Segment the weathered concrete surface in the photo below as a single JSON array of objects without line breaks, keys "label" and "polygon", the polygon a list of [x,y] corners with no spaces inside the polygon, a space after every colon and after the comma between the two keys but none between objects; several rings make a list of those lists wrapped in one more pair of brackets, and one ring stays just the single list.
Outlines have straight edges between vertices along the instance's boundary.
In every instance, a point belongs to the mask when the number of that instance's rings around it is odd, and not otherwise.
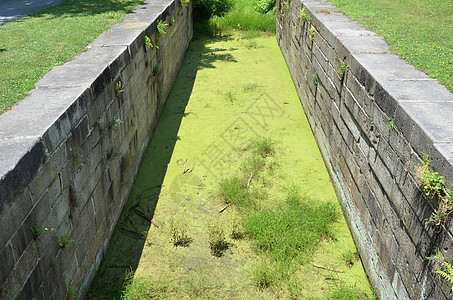
[{"label": "weathered concrete surface", "polygon": [[[415,181],[415,170],[420,164],[423,151],[431,151],[433,169],[451,181],[453,177],[453,129],[449,126],[453,110],[453,95],[437,82],[389,52],[389,46],[374,33],[361,28],[336,11],[330,3],[321,0],[304,2],[307,14],[311,16],[311,21],[305,22],[300,19],[300,1],[278,1],[277,34],[279,43],[288,65],[305,111],[325,160],[361,254],[362,260],[372,283],[381,299],[452,299],[451,286],[435,274],[433,265],[425,259],[439,249],[448,257],[453,257],[450,219],[441,235],[425,222],[431,215],[437,204],[428,202]],[[343,78],[340,71],[342,64],[348,65]],[[314,30],[313,42],[309,36],[309,30],[312,26]],[[393,119],[395,128],[388,126]]]},{"label": "weathered concrete surface", "polygon": [[[182,7],[178,0],[149,0],[129,14],[110,31],[104,33],[89,46],[90,50],[80,55],[74,60],[51,70],[36,86],[29,96],[0,117],[0,299],[63,299],[70,285],[79,298],[83,296],[103,258],[118,218],[127,198],[140,162],[157,125],[159,118],[192,36],[192,7]],[[158,39],[154,33],[159,19],[171,23],[165,36]],[[67,233],[73,241],[67,248],[59,248],[58,240]],[[144,46],[145,34],[160,46],[146,51]],[[159,75],[152,75],[155,65],[162,66]],[[35,235],[32,229],[47,228]]]}]

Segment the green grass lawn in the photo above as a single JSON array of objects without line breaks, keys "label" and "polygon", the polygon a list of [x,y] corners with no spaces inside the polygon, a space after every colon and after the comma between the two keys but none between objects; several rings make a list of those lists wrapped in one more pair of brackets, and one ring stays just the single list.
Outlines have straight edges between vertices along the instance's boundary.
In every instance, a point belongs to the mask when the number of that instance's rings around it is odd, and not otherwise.
[{"label": "green grass lawn", "polygon": [[276,24],[274,14],[274,10],[264,14],[259,13],[255,8],[256,0],[235,0],[233,8],[226,16],[222,18],[218,18],[216,21],[223,26],[227,28],[232,28],[241,30],[256,31],[260,31],[275,32],[276,28]]},{"label": "green grass lawn", "polygon": [[408,62],[431,77],[436,79],[453,93],[453,0],[369,0],[365,1],[349,0],[330,0],[342,12],[368,29],[373,31],[384,38],[391,47],[392,51]]},{"label": "green grass lawn", "polygon": [[29,91],[33,89],[36,82],[55,66],[60,65],[72,59],[78,54],[84,51],[86,46],[103,32],[119,21],[124,15],[143,2],[143,0],[66,0],[57,5],[20,20],[0,25],[0,113],[4,112],[21,99],[25,97]]}]

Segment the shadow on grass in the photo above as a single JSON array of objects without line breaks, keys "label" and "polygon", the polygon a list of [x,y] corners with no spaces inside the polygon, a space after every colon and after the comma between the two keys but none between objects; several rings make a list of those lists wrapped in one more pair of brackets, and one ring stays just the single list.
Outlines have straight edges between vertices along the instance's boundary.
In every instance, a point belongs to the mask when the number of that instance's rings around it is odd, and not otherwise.
[{"label": "shadow on grass", "polygon": [[211,40],[205,37],[199,37],[192,42],[173,88],[167,100],[166,106],[142,164],[129,199],[123,211],[105,259],[87,295],[87,299],[120,299],[122,294],[138,266],[143,249],[147,242],[147,236],[150,226],[160,226],[155,222],[151,223],[158,200],[160,196],[161,189],[176,142],[179,138],[177,134],[182,120],[186,115],[185,110],[192,92],[197,71],[203,68],[215,68],[214,61],[236,62],[229,49],[228,54],[222,49],[212,49],[207,45]]},{"label": "shadow on grass", "polygon": [[123,13],[128,12],[144,1],[134,0],[124,0],[120,1],[114,0],[66,0],[54,6],[42,10],[29,16],[32,17],[48,17],[55,18],[63,16],[71,17],[102,14],[105,13]]}]

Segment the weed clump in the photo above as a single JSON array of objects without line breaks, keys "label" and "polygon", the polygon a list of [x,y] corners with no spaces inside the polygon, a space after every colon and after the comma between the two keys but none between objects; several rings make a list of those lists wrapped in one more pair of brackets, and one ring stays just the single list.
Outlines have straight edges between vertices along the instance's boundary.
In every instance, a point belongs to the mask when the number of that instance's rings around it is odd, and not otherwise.
[{"label": "weed clump", "polygon": [[230,227],[231,231],[231,238],[235,240],[242,239],[244,235],[242,225],[239,219],[233,219],[233,220]]},{"label": "weed clump", "polygon": [[292,260],[296,259],[302,262],[307,260],[311,256],[322,237],[329,234],[331,224],[337,220],[337,209],[331,204],[326,204],[316,205],[309,203],[307,199],[302,199],[295,189],[291,189],[288,193],[285,205],[278,210],[264,209],[252,213],[245,219],[245,225],[246,231],[250,234],[254,241],[255,246],[258,250],[269,254],[275,261],[283,263],[291,263]]},{"label": "weed clump", "polygon": [[246,182],[238,176],[234,176],[232,177],[226,178],[220,182],[220,194],[224,200],[226,204],[244,205],[250,202],[251,199],[249,191],[245,188],[246,186]]},{"label": "weed clump", "polygon": [[265,158],[274,154],[275,152],[275,146],[273,141],[269,138],[264,138],[255,142],[254,147],[254,153],[262,157],[263,158]]},{"label": "weed clump", "polygon": [[209,242],[212,256],[221,257],[224,251],[227,247],[227,243],[225,239],[225,234],[222,226],[218,221],[214,220],[212,220],[208,225]]},{"label": "weed clump", "polygon": [[263,263],[255,268],[253,274],[253,280],[255,284],[258,288],[262,290],[268,288],[271,284],[275,282],[275,274],[271,268],[267,265]]},{"label": "weed clump", "polygon": [[175,247],[176,246],[187,247],[191,243],[192,239],[188,237],[187,232],[187,225],[180,221],[174,220],[171,224],[171,229],[172,241]]},{"label": "weed clump", "polygon": [[423,163],[416,171],[417,182],[427,198],[439,203],[438,208],[433,213],[427,223],[434,225],[440,230],[444,225],[449,215],[453,210],[453,198],[452,200],[453,191],[446,188],[444,177],[440,175],[429,167],[431,161],[429,153],[423,151]]}]

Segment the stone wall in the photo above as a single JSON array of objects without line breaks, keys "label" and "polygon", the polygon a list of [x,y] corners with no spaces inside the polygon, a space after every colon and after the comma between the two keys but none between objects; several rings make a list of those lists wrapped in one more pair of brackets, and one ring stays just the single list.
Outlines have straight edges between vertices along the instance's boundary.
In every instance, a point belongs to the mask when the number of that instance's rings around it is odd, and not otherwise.
[{"label": "stone wall", "polygon": [[433,263],[425,259],[439,249],[449,258],[453,257],[451,219],[447,220],[445,228],[440,232],[426,222],[438,204],[428,201],[418,187],[415,178],[416,169],[420,166],[423,151],[431,152],[432,168],[448,179],[453,181],[453,128],[449,126],[453,110],[453,96],[447,89],[392,54],[384,40],[373,33],[364,29],[337,12],[331,4],[323,1],[303,2],[307,18],[301,18],[301,2],[292,0],[277,2],[277,38],[288,65],[305,111],[326,163],[370,280],[381,299],[452,299],[451,285],[434,273]]},{"label": "stone wall", "polygon": [[[179,0],[149,0],[137,7],[110,31],[104,33],[87,47],[87,51],[62,66],[53,68],[36,86],[29,96],[0,117],[0,299],[65,299],[68,289],[73,290],[75,297],[81,298],[92,280],[106,250],[144,154],[156,128],[162,111],[192,36],[192,8],[181,4]],[[167,34],[159,37],[156,28],[160,19],[168,23]],[[58,245],[64,235],[74,242],[63,248]],[[146,50],[144,45],[145,35],[149,37],[154,45]]]}]

